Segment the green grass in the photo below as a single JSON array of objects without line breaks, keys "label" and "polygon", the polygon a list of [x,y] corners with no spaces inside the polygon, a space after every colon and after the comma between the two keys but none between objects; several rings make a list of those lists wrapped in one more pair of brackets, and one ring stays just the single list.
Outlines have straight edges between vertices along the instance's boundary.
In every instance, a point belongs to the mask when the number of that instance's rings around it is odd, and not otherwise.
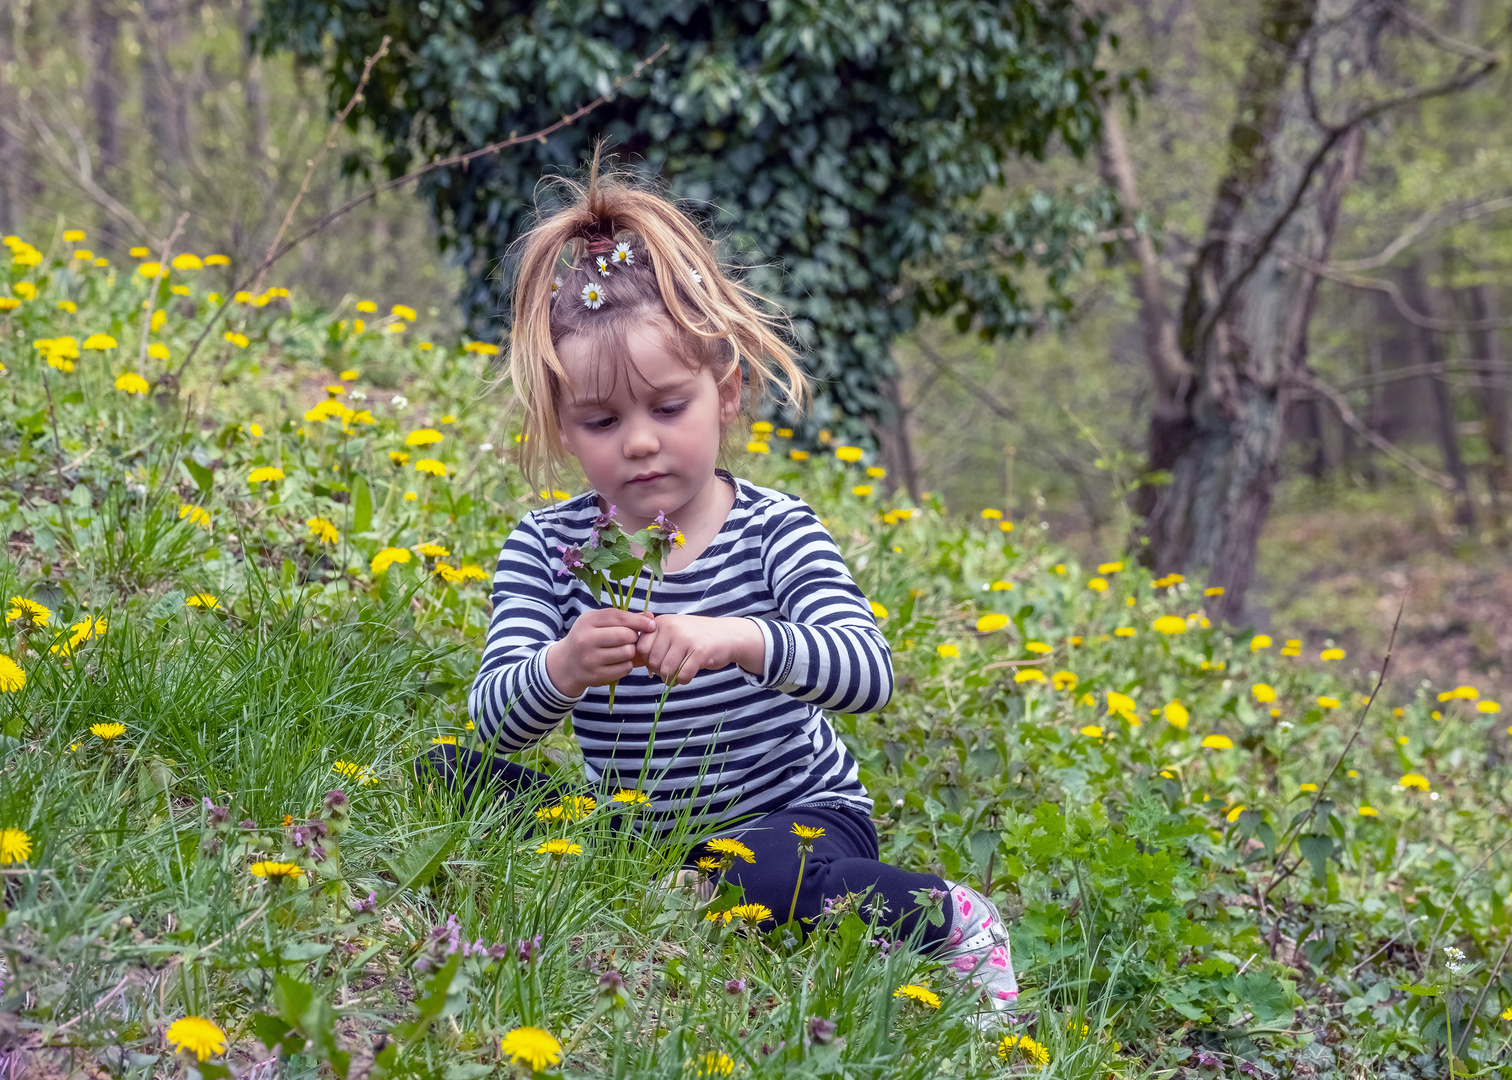
[{"label": "green grass", "polygon": [[[191,368],[181,395],[139,399],[112,389],[136,350],[83,354],[72,373],[48,367],[33,340],[104,331],[137,342],[144,279],[52,264],[8,273],[37,282],[40,295],[0,320],[0,519],[7,527],[0,592],[45,604],[50,624],[5,623],[0,648],[25,674],[24,686],[0,692],[0,828],[24,831],[31,847],[4,866],[1,1012],[20,1052],[56,1071],[94,1065],[120,1077],[183,1072],[164,1044],[168,1025],[187,1015],[214,1020],[230,1047],[195,1068],[208,1079],[282,1051],[281,1075],[478,1077],[520,1071],[499,1049],[509,1031],[534,1025],[565,1044],[560,1076],[996,1076],[1027,1073],[1070,1078],[1280,1075],[1450,1076],[1451,1030],[1459,1075],[1493,1075],[1506,1067],[1512,980],[1504,968],[1509,865],[1505,715],[1484,710],[1500,688],[1440,703],[1442,687],[1392,681],[1362,717],[1378,655],[1323,662],[1316,632],[1297,658],[1203,619],[1200,583],[1154,583],[1139,569],[1084,566],[1040,532],[853,493],[860,471],[820,452],[800,463],[775,453],[730,462],[742,475],[804,495],[834,533],[893,646],[899,691],[880,715],[834,718],[874,797],[885,859],[987,889],[1009,917],[1024,992],[1014,1035],[1031,1037],[1049,1056],[1042,1067],[975,1026],[969,1002],[913,950],[881,951],[865,911],[833,915],[803,941],[710,921],[691,890],[659,887],[695,838],[684,822],[663,844],[611,824],[607,804],[580,820],[538,827],[530,807],[469,806],[412,768],[436,738],[472,742],[464,704],[489,617],[486,583],[445,580],[437,565],[489,567],[508,529],[540,501],[514,470],[514,433],[483,386],[488,360],[446,344],[428,351],[374,326],[362,336],[312,310],[238,307],[231,323],[252,346],[217,345]],[[420,426],[441,430],[446,479],[427,479],[389,457]],[[518,759],[571,780],[582,775],[572,738],[558,731]],[[362,370],[343,399],[374,422],[302,418],[344,368]],[[180,357],[209,309],[196,281],[193,316],[176,315],[154,338]],[[443,954],[452,917],[460,940],[498,947],[502,956]],[[904,983],[925,983],[942,997],[938,1010],[894,996]],[[265,861],[294,863],[301,873],[284,885],[250,872]],[[105,619],[106,631],[54,652],[87,616]],[[339,541],[323,545],[305,522],[316,515],[336,523]],[[413,555],[377,574],[370,560],[389,546]],[[536,850],[548,836],[583,847],[558,859]],[[251,486],[249,472],[273,464],[286,479]],[[1167,615],[1181,616],[1182,634],[1153,631]],[[324,859],[301,841],[316,820]],[[449,549],[438,561],[414,552],[428,541]]]}]

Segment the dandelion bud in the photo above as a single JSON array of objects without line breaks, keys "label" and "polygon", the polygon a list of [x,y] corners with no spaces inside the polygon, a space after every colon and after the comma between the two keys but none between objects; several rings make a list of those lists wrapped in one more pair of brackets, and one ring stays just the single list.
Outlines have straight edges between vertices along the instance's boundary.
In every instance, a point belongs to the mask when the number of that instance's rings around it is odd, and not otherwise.
[{"label": "dandelion bud", "polygon": [[819,1045],[828,1045],[834,1041],[836,1030],[836,1023],[820,1016],[814,1016],[809,1019],[809,1034],[813,1043]]}]

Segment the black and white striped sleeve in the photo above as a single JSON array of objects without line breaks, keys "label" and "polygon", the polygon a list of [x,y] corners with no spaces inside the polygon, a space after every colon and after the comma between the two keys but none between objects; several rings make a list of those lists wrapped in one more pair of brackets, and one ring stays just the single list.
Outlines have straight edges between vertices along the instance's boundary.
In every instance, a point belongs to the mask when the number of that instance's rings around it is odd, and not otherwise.
[{"label": "black and white striped sleeve", "polygon": [[469,695],[469,711],[480,737],[503,753],[513,752],[534,743],[561,723],[578,699],[562,695],[550,680],[545,663],[546,648],[564,635],[565,621],[553,592],[553,558],[538,523],[528,516],[508,536],[497,565],[492,596],[494,608],[481,665]]},{"label": "black and white striped sleeve", "polygon": [[890,648],[832,537],[806,502],[796,501],[773,510],[763,528],[763,569],[782,619],[753,619],[761,628],[766,642],[766,663],[760,676],[746,673],[749,683],[783,692],[835,712],[860,713],[878,710],[887,704],[894,688]]}]

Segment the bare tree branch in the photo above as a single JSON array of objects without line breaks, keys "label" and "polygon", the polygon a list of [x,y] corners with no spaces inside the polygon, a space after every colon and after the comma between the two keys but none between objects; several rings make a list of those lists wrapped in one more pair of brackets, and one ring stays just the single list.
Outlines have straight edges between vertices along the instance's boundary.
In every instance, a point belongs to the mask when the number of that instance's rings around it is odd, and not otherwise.
[{"label": "bare tree branch", "polygon": [[544,141],[551,134],[569,125],[611,100],[615,94],[627,84],[637,78],[670,48],[670,43],[663,43],[656,51],[637,63],[632,71],[614,82],[608,91],[544,128],[524,135],[515,135],[473,151],[433,160],[425,165],[402,176],[383,182],[325,215],[296,236],[268,254],[254,272],[236,284],[212,315],[188,351],[174,377],[180,377],[222,315],[233,301],[236,292],[244,290],[249,282],[259,277],[279,259],[350,211],[383,193],[439,168],[466,163],[479,157],[533,141]]},{"label": "bare tree branch", "polygon": [[1343,422],[1389,459],[1401,465],[1421,478],[1445,490],[1452,491],[1456,488],[1453,480],[1408,454],[1360,420],[1340,391],[1318,378],[1313,372],[1303,370],[1296,373],[1292,378],[1296,383],[1314,392],[1331,404]]},{"label": "bare tree branch", "polygon": [[1397,283],[1389,279],[1364,277],[1339,271],[1335,264],[1322,264],[1280,246],[1274,249],[1277,257],[1334,282],[1355,288],[1385,293],[1401,316],[1412,324],[1426,329],[1443,332],[1484,331],[1512,326],[1512,317],[1495,317],[1477,320],[1460,320],[1439,318],[1419,311],[1408,302]]},{"label": "bare tree branch", "polygon": [[[85,194],[113,216],[133,229],[136,235],[152,237],[152,231],[127,207],[113,197],[96,183],[89,168],[87,147],[82,142],[82,132],[76,140],[81,157],[81,163],[76,165],[70,161],[68,153],[42,115],[25,100],[18,97],[15,101],[18,111],[36,132],[42,144],[57,165]],[[154,246],[162,246],[161,239],[153,238]]]},{"label": "bare tree branch", "polygon": [[1512,196],[1506,196],[1471,205],[1451,208],[1430,208],[1376,255],[1354,260],[1334,261],[1328,264],[1331,269],[1345,273],[1377,269],[1388,264],[1401,252],[1427,235],[1462,223],[1512,208]]},{"label": "bare tree branch", "polygon": [[1218,298],[1206,312],[1195,336],[1197,352],[1205,351],[1207,339],[1245,284],[1273,248],[1281,232],[1297,211],[1314,177],[1321,169],[1329,154],[1344,137],[1359,127],[1396,108],[1459,92],[1473,85],[1491,72],[1500,63],[1497,57],[1491,56],[1476,67],[1467,68],[1462,64],[1456,75],[1437,84],[1385,99],[1359,110],[1340,124],[1327,127],[1324,139],[1308,160],[1291,196],[1269,226],[1255,243],[1239,270],[1229,278]]},{"label": "bare tree branch", "polygon": [[361,101],[373,68],[388,52],[391,39],[390,35],[385,35],[375,53],[365,59],[363,70],[356,87],[348,102],[333,121],[319,150],[309,162],[300,186],[267,250],[263,263],[252,286],[254,292],[261,290],[264,275],[270,266],[280,243],[292,222],[297,209],[308,192],[313,175],[330,150],[336,145],[336,138],[341,127],[357,104]]}]

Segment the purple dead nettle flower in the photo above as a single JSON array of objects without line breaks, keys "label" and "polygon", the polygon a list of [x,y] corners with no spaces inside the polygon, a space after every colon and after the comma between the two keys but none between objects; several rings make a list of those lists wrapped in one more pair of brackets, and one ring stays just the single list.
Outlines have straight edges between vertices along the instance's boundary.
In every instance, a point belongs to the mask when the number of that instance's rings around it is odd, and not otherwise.
[{"label": "purple dead nettle flower", "polygon": [[1258,1066],[1251,1062],[1244,1062],[1239,1065],[1238,1070],[1241,1074],[1248,1076],[1258,1076],[1262,1074],[1261,1070]]},{"label": "purple dead nettle flower", "polygon": [[338,788],[329,790],[325,798],[325,805],[333,811],[346,805],[348,801],[347,797],[342,789]]},{"label": "purple dead nettle flower", "polygon": [[746,979],[729,979],[726,984],[726,991],[732,995],[737,995],[745,992],[747,985]]},{"label": "purple dead nettle flower", "polygon": [[1197,1063],[1200,1067],[1209,1068],[1218,1068],[1221,1064],[1219,1058],[1208,1052],[1202,1051],[1197,1054]]},{"label": "purple dead nettle flower", "polygon": [[365,913],[376,914],[377,900],[375,891],[371,891],[365,900],[357,900],[353,902],[352,909],[355,914],[360,914]]},{"label": "purple dead nettle flower", "polygon": [[615,517],[617,513],[617,505],[611,504],[607,512],[601,513],[597,515],[593,523],[592,527],[595,533],[607,528],[615,523]]},{"label": "purple dead nettle flower", "polygon": [[203,797],[202,802],[207,815],[207,824],[213,827],[225,824],[229,818],[229,806],[218,806],[208,797]]},{"label": "purple dead nettle flower", "polygon": [[557,571],[557,576],[572,576],[573,571],[584,566],[581,550],[577,547],[568,547],[557,545],[563,564],[563,568]]},{"label": "purple dead nettle flower", "polygon": [[836,1034],[836,1023],[820,1016],[814,1016],[809,1019],[809,1032],[812,1042],[819,1045],[827,1045],[833,1042]]},{"label": "purple dead nettle flower", "polygon": [[611,969],[598,979],[598,994],[602,997],[609,1000],[617,1006],[624,1003],[628,996],[628,992],[623,975],[616,969]]},{"label": "purple dead nettle flower", "polygon": [[255,829],[258,827],[256,822],[252,819],[248,818],[239,822],[238,827],[242,829]]},{"label": "purple dead nettle flower", "polygon": [[520,963],[525,964],[531,963],[535,958],[536,954],[541,948],[543,937],[539,934],[529,939],[519,939],[516,944],[516,952]]}]

